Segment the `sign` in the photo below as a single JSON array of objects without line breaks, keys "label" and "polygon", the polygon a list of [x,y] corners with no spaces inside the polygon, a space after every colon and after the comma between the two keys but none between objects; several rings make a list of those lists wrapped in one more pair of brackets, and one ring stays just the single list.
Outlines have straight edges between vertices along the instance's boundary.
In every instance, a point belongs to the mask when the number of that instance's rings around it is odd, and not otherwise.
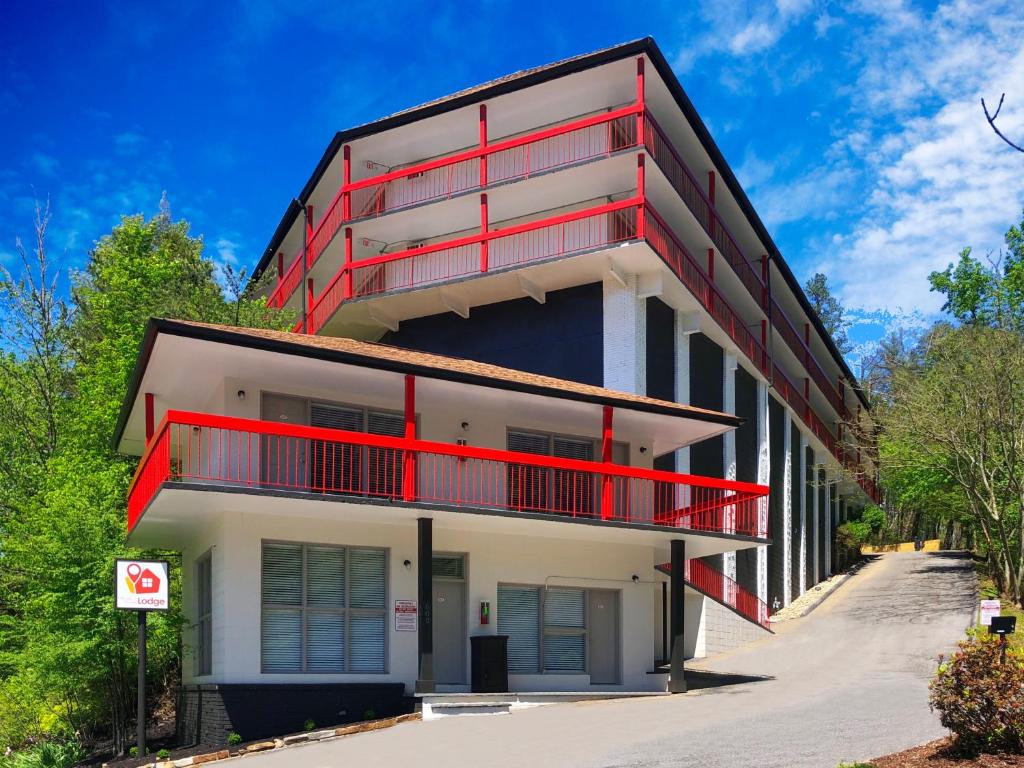
[{"label": "sign", "polygon": [[999,635],[1003,636],[1015,633],[1016,616],[1011,616],[1003,617],[997,616],[993,616],[989,628],[989,634]]},{"label": "sign", "polygon": [[417,626],[418,608],[416,600],[396,600],[394,609],[395,617],[395,631],[417,631]]},{"label": "sign", "polygon": [[164,611],[169,609],[169,570],[168,563],[164,561],[119,560],[115,564],[115,582],[116,608],[125,610],[148,611]]},{"label": "sign", "polygon": [[995,600],[982,600],[980,606],[980,624],[983,626],[990,626],[992,617],[999,617],[1001,613],[1001,602],[997,599]]}]

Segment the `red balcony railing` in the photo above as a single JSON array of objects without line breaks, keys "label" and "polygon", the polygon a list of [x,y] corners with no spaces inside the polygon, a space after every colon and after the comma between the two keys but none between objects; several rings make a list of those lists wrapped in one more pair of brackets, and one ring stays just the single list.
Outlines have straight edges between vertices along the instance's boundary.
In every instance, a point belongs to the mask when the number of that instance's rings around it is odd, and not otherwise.
[{"label": "red balcony railing", "polygon": [[474,509],[497,510],[650,525],[762,537],[767,537],[767,487],[751,484],[616,465],[328,429],[169,410],[143,456],[128,494],[128,529],[132,530],[164,482],[178,481],[257,489],[282,489],[315,494],[364,497]]},{"label": "red balcony railing", "polygon": [[[740,586],[735,580],[716,570],[700,559],[691,559],[684,562],[684,579],[692,587],[722,604],[734,609],[744,617],[766,629],[770,629],[769,606],[754,594]],[[670,563],[657,566],[659,571],[670,575]]]},{"label": "red balcony railing", "polygon": [[768,355],[761,342],[751,331],[747,323],[727,301],[702,268],[651,205],[646,205],[645,233],[648,243],[704,307],[745,355],[767,376],[769,369]]},{"label": "red balcony railing", "polygon": [[302,250],[300,249],[289,262],[283,273],[280,277],[277,284],[268,296],[268,306],[282,308],[301,283],[303,274],[302,261]]},{"label": "red balcony railing", "polygon": [[314,301],[310,317],[310,334],[320,330],[345,300],[439,284],[468,275],[500,270],[554,258],[562,258],[637,238],[636,210],[643,200],[632,198],[626,200],[424,246],[358,261],[352,264],[350,280],[344,267]]}]

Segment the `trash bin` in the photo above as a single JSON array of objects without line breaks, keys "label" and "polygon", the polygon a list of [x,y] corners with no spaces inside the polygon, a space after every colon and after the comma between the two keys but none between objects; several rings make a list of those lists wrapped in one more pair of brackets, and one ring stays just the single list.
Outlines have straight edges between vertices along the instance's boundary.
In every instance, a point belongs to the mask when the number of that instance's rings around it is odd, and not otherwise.
[{"label": "trash bin", "polygon": [[508,635],[477,635],[471,637],[471,690],[475,693],[507,692],[509,688],[508,683],[507,656]]}]

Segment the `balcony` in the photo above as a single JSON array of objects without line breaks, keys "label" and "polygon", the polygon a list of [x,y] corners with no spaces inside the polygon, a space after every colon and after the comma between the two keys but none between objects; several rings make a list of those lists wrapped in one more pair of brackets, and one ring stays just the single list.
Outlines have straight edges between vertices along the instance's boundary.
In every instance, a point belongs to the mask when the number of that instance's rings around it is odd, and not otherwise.
[{"label": "balcony", "polygon": [[128,495],[128,531],[132,531],[170,483],[240,492],[300,494],[323,499],[348,500],[570,521],[638,526],[763,538],[767,536],[767,488],[757,485],[598,462],[560,458],[420,440],[179,411],[168,411],[142,456]]},{"label": "balcony", "polygon": [[[268,300],[281,307],[295,295],[308,271],[320,262],[329,245],[342,236],[344,257],[333,257],[324,289],[306,298],[307,318],[295,327],[308,333],[320,333],[345,302],[451,283],[457,280],[596,251],[632,241],[646,241],[683,282],[750,361],[766,378],[782,380],[780,391],[788,403],[798,402],[798,416],[842,463],[834,435],[814,412],[808,388],[801,394],[769,358],[768,327],[774,328],[795,360],[842,422],[852,418],[843,393],[812,352],[807,322],[800,333],[766,285],[764,261],[757,270],[745,255],[717,210],[650,111],[638,103],[472,149],[342,185],[317,224],[306,233],[307,247],[293,255]],[[691,255],[645,194],[641,168],[635,198],[505,226],[486,223],[486,201],[480,231],[367,258],[353,258],[352,229],[345,225],[607,158],[641,146],[709,241],[729,265],[762,316],[760,333],[756,332],[710,273]]]}]

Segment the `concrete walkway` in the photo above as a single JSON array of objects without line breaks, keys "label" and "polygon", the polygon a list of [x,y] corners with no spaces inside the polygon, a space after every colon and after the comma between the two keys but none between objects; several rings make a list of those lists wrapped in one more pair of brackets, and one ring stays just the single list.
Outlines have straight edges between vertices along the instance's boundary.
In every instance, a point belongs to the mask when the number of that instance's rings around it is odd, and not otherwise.
[{"label": "concrete walkway", "polygon": [[927,704],[927,681],[934,669],[937,654],[951,650],[970,621],[975,602],[975,579],[969,558],[949,553],[885,554],[859,571],[808,617],[783,623],[777,635],[695,666],[707,671],[771,676],[766,680],[704,689],[682,696],[636,700],[548,706],[509,715],[448,718],[432,722],[403,724],[392,729],[242,759],[249,768],[276,768],[280,766],[484,766],[526,768],[581,766],[657,766],[833,768],[842,760],[864,759],[907,748],[945,734]]}]

